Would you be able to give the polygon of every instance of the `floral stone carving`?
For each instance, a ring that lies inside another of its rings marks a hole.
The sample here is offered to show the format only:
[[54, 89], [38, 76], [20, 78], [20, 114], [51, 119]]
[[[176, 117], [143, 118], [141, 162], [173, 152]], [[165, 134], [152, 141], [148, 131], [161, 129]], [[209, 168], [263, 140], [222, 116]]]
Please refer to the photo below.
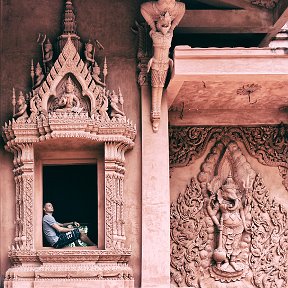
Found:
[[250, 155], [258, 160], [262, 164], [274, 167], [278, 167], [280, 173], [283, 178], [283, 184], [288, 192], [288, 179], [287, 175], [288, 163], [288, 125], [284, 124], [278, 125], [268, 125], [257, 127], [174, 127], [170, 127], [169, 134], [170, 142], [169, 146], [170, 167], [179, 167], [189, 165], [202, 156], [206, 149], [209, 142], [213, 141], [214, 143], [220, 139], [229, 139], [242, 142]]
[[288, 281], [287, 275], [288, 233], [287, 213], [282, 205], [269, 198], [269, 192], [265, 186], [262, 178], [252, 169], [236, 143], [232, 141], [227, 144], [218, 141], [211, 150], [203, 164], [197, 180], [193, 178], [184, 193], [180, 193], [176, 202], [171, 204], [171, 283], [179, 287], [216, 288], [254, 287], [261, 288], [280, 287], [287, 287]]

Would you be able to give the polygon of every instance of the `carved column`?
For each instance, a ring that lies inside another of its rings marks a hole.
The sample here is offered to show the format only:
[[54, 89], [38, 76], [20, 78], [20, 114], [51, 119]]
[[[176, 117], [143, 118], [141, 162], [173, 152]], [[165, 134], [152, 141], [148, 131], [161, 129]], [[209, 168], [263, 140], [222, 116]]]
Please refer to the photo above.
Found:
[[34, 222], [33, 218], [34, 198], [33, 192], [34, 178], [34, 160], [33, 147], [31, 143], [26, 144], [20, 144], [10, 148], [14, 155], [14, 160], [13, 162], [15, 167], [13, 171], [16, 185], [16, 213], [15, 222], [16, 222], [14, 243], [12, 246], [12, 251], [29, 251], [34, 250]]
[[121, 143], [111, 142], [106, 142], [105, 145], [105, 249], [123, 249], [125, 244], [126, 236], [125, 238], [124, 223], [124, 184], [123, 186], [125, 170], [124, 165], [124, 154], [127, 148], [125, 144]]
[[138, 28], [140, 46], [138, 51], [139, 69], [139, 75], [138, 80], [141, 90], [141, 112], [142, 118], [141, 122], [142, 128], [142, 254], [141, 287], [170, 287], [170, 270], [169, 266], [170, 260], [169, 219], [169, 207], [170, 203], [169, 182], [168, 127], [168, 112], [166, 100], [162, 101], [161, 110], [161, 121], [158, 134], [154, 133], [151, 127], [150, 117], [151, 107], [151, 89], [149, 86], [149, 77], [147, 71], [147, 64], [149, 60], [149, 50], [146, 45], [150, 41], [147, 29], [143, 25]]

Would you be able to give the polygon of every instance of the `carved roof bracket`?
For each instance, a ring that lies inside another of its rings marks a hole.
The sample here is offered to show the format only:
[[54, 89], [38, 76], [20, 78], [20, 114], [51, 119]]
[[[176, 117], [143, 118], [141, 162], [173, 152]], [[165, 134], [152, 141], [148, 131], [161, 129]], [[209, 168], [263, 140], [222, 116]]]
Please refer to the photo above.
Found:
[[[162, 97], [168, 71], [168, 70], [173, 68], [173, 60], [169, 58], [169, 49], [170, 49], [173, 36], [173, 31], [184, 15], [185, 11], [185, 4], [174, 0], [165, 1], [161, 0], [156, 1], [151, 1], [141, 4], [141, 13], [144, 18], [151, 29], [149, 33], [153, 43], [153, 55], [147, 63], [148, 50], [147, 31], [147, 26], [137, 24], [139, 39], [138, 59], [140, 59], [138, 67], [140, 71], [138, 82], [141, 86], [146, 84], [148, 71], [151, 71], [152, 101], [151, 108], [151, 119], [153, 132], [157, 132], [159, 128], [161, 113], [161, 105]], [[146, 62], [147, 64], [147, 71], [146, 68]]]

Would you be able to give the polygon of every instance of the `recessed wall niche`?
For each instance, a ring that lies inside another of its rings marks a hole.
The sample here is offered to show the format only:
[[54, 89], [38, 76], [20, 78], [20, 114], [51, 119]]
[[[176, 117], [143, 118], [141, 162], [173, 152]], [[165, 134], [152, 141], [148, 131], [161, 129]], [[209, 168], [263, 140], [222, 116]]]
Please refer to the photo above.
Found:
[[[43, 236], [42, 226], [43, 206], [44, 202], [51, 202], [54, 207], [54, 211], [53, 215], [58, 222], [62, 223], [75, 221], [88, 226], [89, 235], [97, 245], [99, 249], [105, 249], [105, 182], [104, 145], [100, 143], [93, 145], [89, 140], [71, 139], [60, 139], [51, 141], [50, 145], [44, 142], [36, 144], [34, 152], [35, 164], [35, 212], [37, 211], [35, 230], [35, 244], [38, 249], [49, 248]], [[77, 249], [73, 246], [72, 249]]]
[[89, 237], [94, 243], [98, 244], [98, 197], [97, 174], [97, 163], [92, 163], [90, 164], [85, 163], [81, 164], [73, 164], [43, 165], [43, 204], [47, 202], [52, 203], [55, 210], [53, 214], [56, 220], [61, 223], [65, 223], [73, 221], [79, 222], [81, 226], [86, 226], [88, 229], [88, 233]]

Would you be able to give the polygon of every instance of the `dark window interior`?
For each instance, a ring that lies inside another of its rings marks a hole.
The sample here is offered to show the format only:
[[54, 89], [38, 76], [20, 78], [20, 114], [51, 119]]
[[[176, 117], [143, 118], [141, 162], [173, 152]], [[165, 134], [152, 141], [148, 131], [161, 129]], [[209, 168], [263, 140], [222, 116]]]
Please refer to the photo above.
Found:
[[[97, 244], [98, 233], [97, 228], [98, 224], [98, 213], [97, 168], [96, 164], [76, 164], [71, 165], [51, 165], [43, 166], [43, 203], [50, 202], [54, 205], [54, 211], [53, 215], [58, 222], [61, 223], [76, 221], [83, 225], [88, 225], [88, 235], [93, 242]], [[44, 241], [43, 245], [48, 246], [46, 242]]]

